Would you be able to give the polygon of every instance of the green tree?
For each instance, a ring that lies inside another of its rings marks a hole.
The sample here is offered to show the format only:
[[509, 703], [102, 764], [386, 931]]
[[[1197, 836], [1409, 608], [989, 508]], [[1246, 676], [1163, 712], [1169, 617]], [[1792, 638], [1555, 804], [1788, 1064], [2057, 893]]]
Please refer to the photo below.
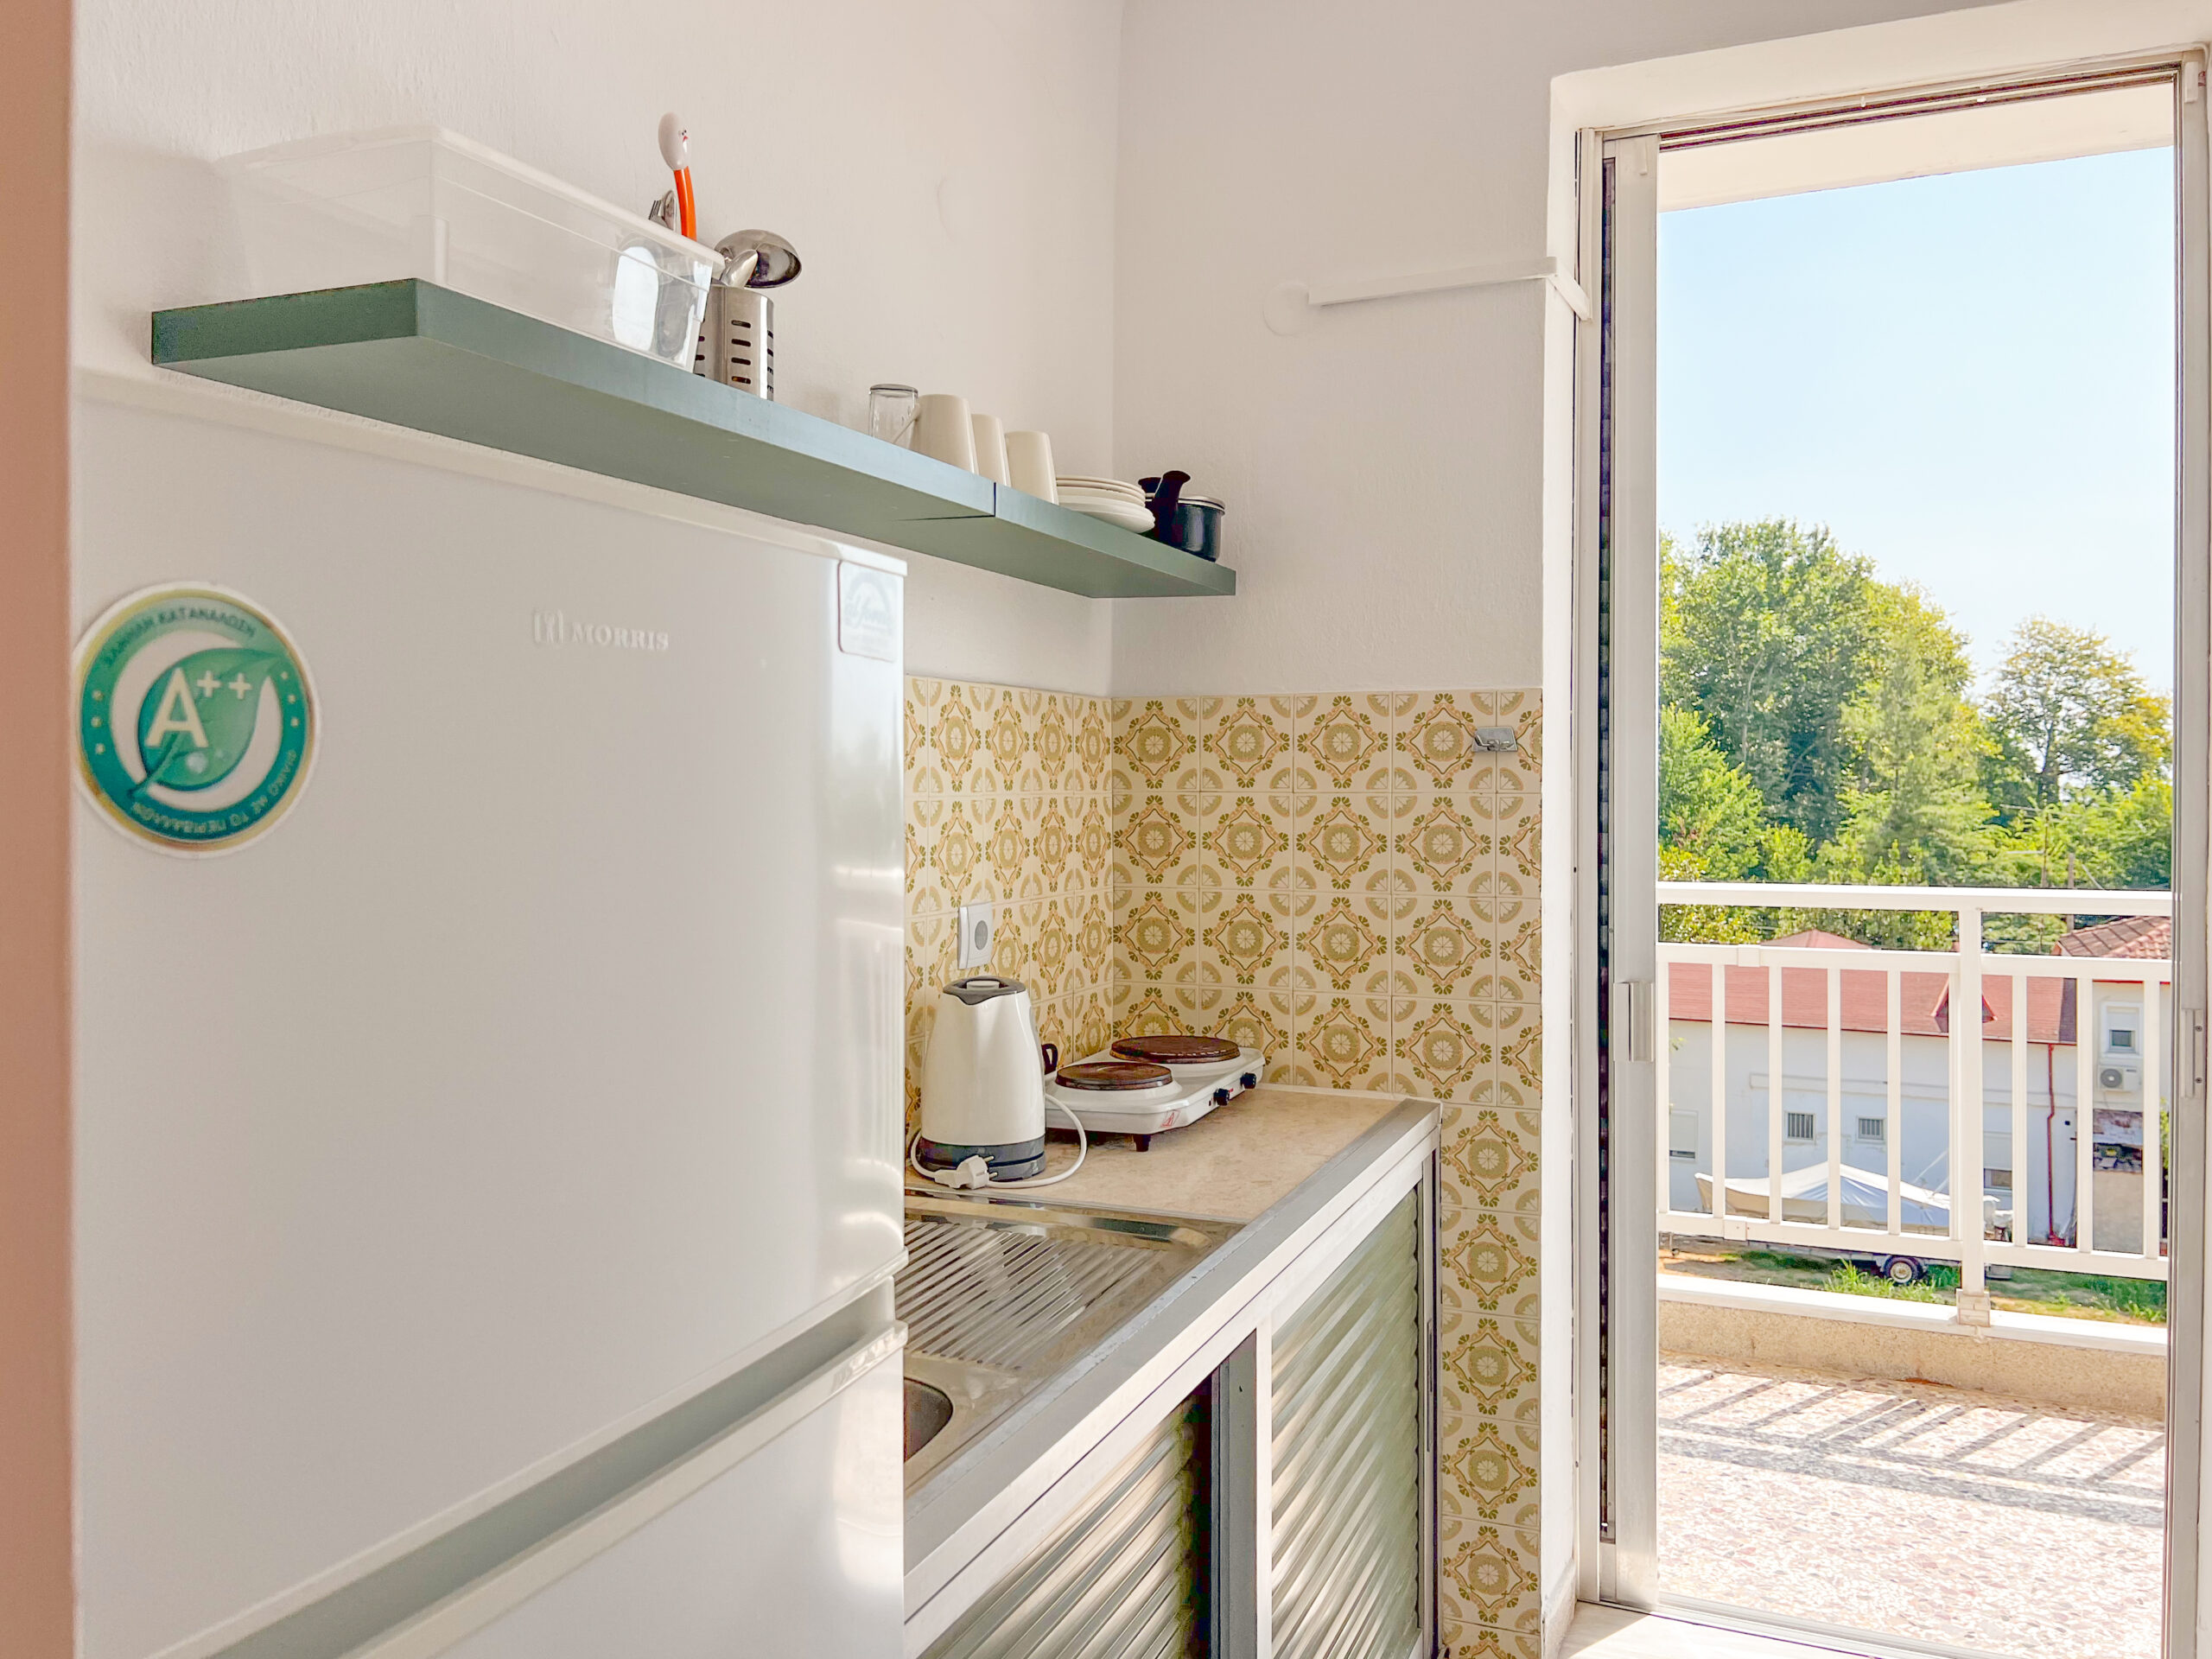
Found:
[[[1669, 704], [1660, 712], [1659, 873], [1662, 880], [1806, 880], [1813, 877], [1810, 849], [1802, 831], [1767, 818], [1764, 799], [1749, 779], [1719, 750], [1700, 717]], [[1772, 936], [1775, 912], [1698, 904], [1662, 908], [1661, 938], [1670, 940], [1749, 942]]]
[[2076, 796], [2132, 791], [2145, 778], [2163, 777], [2170, 762], [2170, 703], [2148, 691], [2134, 665], [2101, 635], [2034, 616], [2018, 627], [1988, 702], [1987, 722], [1996, 742], [1988, 769], [1989, 796], [2009, 822], [2046, 811]]
[[1744, 878], [1758, 861], [1762, 836], [1768, 827], [1764, 800], [1756, 786], [1713, 742], [1706, 721], [1688, 710], [1669, 704], [1660, 710], [1659, 839], [1662, 846], [1677, 855], [1669, 879], [1722, 880]]
[[2001, 847], [1990, 829], [1994, 814], [1982, 793], [1980, 760], [1990, 746], [1979, 715], [1966, 694], [1973, 673], [1965, 639], [1916, 587], [1873, 583], [1870, 607], [1881, 653], [1875, 670], [1843, 711], [1843, 730], [1853, 764], [1841, 793], [1847, 817], [1819, 860], [1825, 877], [1831, 880], [1915, 885], [1967, 885], [1989, 879]]
[[1794, 826], [1816, 844], [1832, 839], [1845, 818], [1844, 791], [1853, 758], [1844, 715], [1879, 660], [1875, 583], [1868, 561], [1844, 554], [1824, 528], [1804, 529], [1786, 519], [1705, 527], [1688, 551], [1662, 543], [1662, 679], [1664, 696], [1707, 721], [1713, 744], [1757, 786], [1773, 820]]
[[2131, 790], [2063, 802], [2028, 823], [2021, 844], [2022, 859], [2034, 866], [2034, 874], [2022, 878], [2047, 884], [2115, 889], [2165, 889], [2171, 887], [2173, 785], [2164, 777], [2145, 777]]

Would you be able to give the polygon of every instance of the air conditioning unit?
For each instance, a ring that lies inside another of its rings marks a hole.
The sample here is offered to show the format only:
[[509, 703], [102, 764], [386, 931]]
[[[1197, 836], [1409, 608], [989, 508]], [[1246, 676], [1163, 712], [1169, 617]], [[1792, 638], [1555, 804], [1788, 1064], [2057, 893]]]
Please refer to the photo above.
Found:
[[2139, 1092], [2140, 1088], [2140, 1071], [2139, 1066], [2107, 1063], [2101, 1067], [2098, 1075], [2099, 1088], [2107, 1092], [2129, 1094]]

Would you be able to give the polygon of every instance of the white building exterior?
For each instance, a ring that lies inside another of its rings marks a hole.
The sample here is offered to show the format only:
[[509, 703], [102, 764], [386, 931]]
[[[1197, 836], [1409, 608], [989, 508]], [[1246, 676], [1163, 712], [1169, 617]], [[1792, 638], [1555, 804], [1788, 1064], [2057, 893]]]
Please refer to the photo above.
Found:
[[[2007, 1231], [2016, 1207], [2024, 1212], [2023, 1243], [2073, 1242], [2077, 1211], [2077, 999], [2072, 982], [2029, 979], [2025, 1050], [2027, 1143], [2016, 1150], [2013, 1141], [2014, 987], [1993, 957], [1983, 978], [1981, 1186]], [[1828, 975], [1816, 969], [1782, 968], [1781, 1085], [1784, 1173], [1826, 1164], [1839, 1133], [1842, 1165], [1885, 1180], [1890, 1165], [1887, 975], [1873, 967], [1840, 974], [1840, 1122], [1830, 1124]], [[2139, 982], [2096, 982], [2087, 1035], [2095, 1046], [2092, 1100], [2094, 1249], [2138, 1249], [2142, 1236], [2144, 1116], [2144, 986]], [[1702, 962], [1669, 964], [1668, 1150], [1669, 1207], [1680, 1212], [1710, 1209], [1698, 1178], [1713, 1174], [1713, 969]], [[1901, 974], [1899, 1174], [1906, 1184], [1949, 1193], [1953, 1052], [1945, 974]], [[1768, 1174], [1773, 1083], [1766, 967], [1725, 967], [1726, 1179], [1762, 1182]], [[2075, 956], [2164, 957], [2170, 935], [2129, 921], [2069, 933], [2061, 950]], [[1777, 945], [1882, 954], [1834, 934], [1807, 932], [1773, 941]], [[2156, 1029], [2171, 1033], [2171, 985], [2161, 988]], [[1764, 1214], [1765, 1199], [1738, 1192], [1731, 1210]], [[2171, 1079], [2163, 1042], [2158, 1090], [2162, 1101]]]

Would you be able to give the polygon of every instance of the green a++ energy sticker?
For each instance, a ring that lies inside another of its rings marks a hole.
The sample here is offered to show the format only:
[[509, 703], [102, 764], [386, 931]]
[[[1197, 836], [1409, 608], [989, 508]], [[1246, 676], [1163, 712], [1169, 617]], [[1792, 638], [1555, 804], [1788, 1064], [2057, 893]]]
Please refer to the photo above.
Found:
[[305, 664], [290, 639], [273, 620], [240, 596], [209, 586], [171, 586], [145, 590], [122, 601], [92, 625], [79, 645], [76, 661], [79, 774], [94, 804], [126, 830], [168, 851], [227, 851], [270, 828], [302, 792], [315, 751], [317, 712]]

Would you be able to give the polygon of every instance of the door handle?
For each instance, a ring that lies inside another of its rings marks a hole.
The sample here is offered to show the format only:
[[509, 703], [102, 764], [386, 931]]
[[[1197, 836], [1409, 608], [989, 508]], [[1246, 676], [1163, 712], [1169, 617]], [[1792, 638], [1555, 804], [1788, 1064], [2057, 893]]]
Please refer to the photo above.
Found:
[[1651, 981], [1623, 980], [1614, 982], [1615, 1005], [1618, 1018], [1618, 1029], [1624, 1040], [1622, 1046], [1623, 1058], [1634, 1062], [1652, 1062], [1656, 1058], [1654, 1018], [1656, 1011], [1655, 985]]

